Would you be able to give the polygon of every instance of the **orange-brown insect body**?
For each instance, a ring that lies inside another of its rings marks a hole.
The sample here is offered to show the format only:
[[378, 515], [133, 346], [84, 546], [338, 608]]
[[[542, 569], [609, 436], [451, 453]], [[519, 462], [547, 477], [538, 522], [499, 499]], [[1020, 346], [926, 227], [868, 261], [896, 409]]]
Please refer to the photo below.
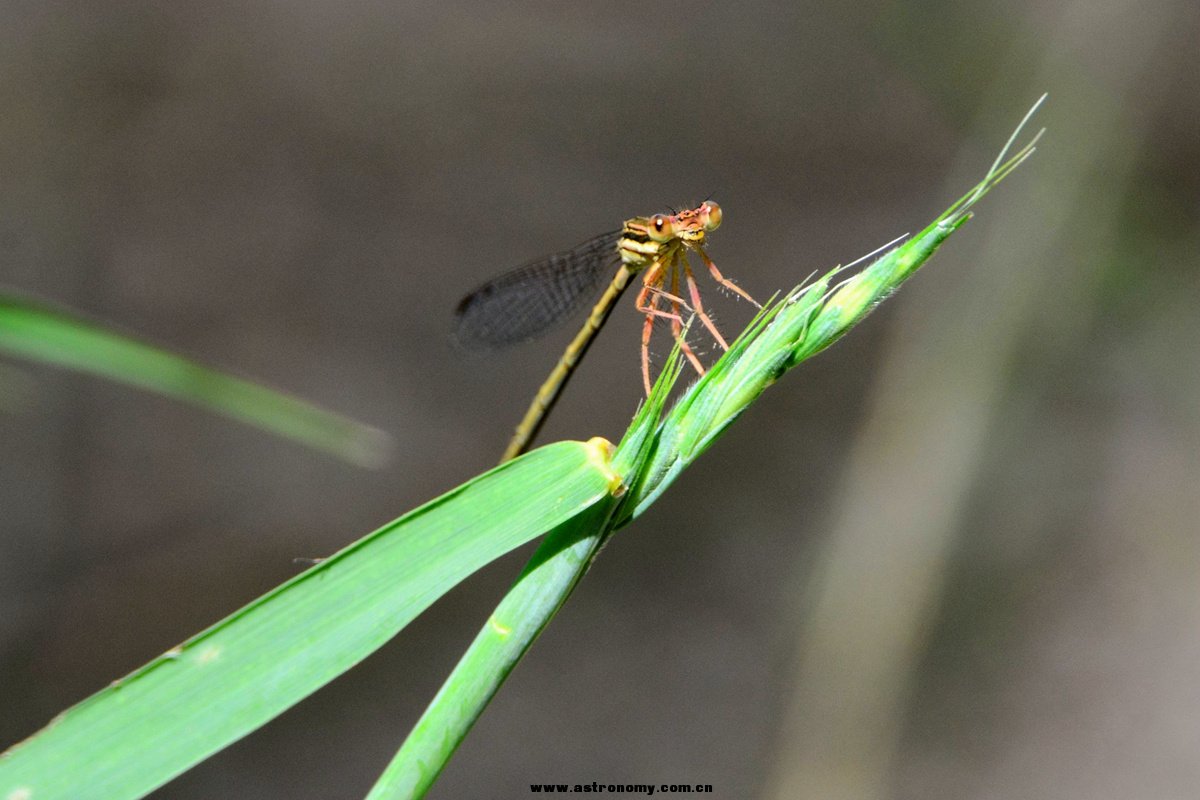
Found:
[[[706, 236], [720, 225], [723, 213], [717, 203], [706, 201], [697, 207], [668, 215], [658, 214], [651, 217], [636, 217], [624, 223], [618, 249], [626, 268], [643, 273], [643, 287], [637, 297], [636, 308], [646, 316], [642, 340], [642, 370], [645, 390], [650, 392], [649, 361], [649, 343], [656, 317], [670, 320], [673, 333], [682, 351], [696, 370], [703, 375], [704, 368], [682, 335], [683, 309], [694, 313], [721, 347], [728, 350], [728, 345], [703, 307], [687, 255], [690, 250], [699, 255], [717, 282], [758, 306], [747, 293], [722, 276], [703, 248]], [[681, 283], [687, 286], [687, 300], [681, 294]], [[671, 310], [660, 307], [664, 302]]]
[[[728, 345], [703, 307], [688, 257], [689, 252], [697, 253], [717, 282], [754, 304], [758, 305], [746, 292], [722, 276], [703, 248], [707, 234], [721, 225], [722, 211], [715, 202], [706, 201], [696, 208], [673, 213], [633, 218], [625, 222], [617, 242], [617, 249], [622, 265], [580, 331], [567, 347], [555, 368], [535, 397], [501, 460], [513, 458], [528, 447], [572, 372], [633, 276], [641, 274], [643, 283], [634, 305], [645, 317], [641, 347], [642, 372], [645, 391], [650, 394], [649, 346], [656, 318], [669, 319], [674, 337], [686, 358], [701, 375], [704, 367], [683, 335], [684, 311], [694, 314], [723, 349], [728, 349]], [[683, 296], [680, 285], [686, 285], [687, 299]]]

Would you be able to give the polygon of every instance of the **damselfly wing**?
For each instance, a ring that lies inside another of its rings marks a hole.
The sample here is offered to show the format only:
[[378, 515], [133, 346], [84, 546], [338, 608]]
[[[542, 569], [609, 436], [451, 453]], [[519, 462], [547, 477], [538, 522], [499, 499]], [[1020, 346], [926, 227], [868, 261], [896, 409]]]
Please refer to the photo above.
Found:
[[610, 281], [621, 261], [616, 247], [622, 232], [615, 231], [598, 236], [571, 249], [522, 265], [479, 286], [461, 300], [456, 310], [456, 338], [464, 346], [471, 349], [501, 348], [536, 338], [583, 306], [603, 284]]

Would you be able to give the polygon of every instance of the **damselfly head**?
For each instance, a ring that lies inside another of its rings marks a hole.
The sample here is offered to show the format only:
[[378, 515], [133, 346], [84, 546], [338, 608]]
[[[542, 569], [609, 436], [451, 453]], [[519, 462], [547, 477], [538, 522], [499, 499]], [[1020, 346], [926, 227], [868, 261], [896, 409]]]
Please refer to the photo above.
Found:
[[662, 243], [677, 239], [687, 242], [702, 242], [706, 234], [714, 230], [721, 224], [722, 212], [716, 202], [706, 201], [698, 207], [671, 214], [657, 214], [647, 219], [643, 227], [650, 239]]

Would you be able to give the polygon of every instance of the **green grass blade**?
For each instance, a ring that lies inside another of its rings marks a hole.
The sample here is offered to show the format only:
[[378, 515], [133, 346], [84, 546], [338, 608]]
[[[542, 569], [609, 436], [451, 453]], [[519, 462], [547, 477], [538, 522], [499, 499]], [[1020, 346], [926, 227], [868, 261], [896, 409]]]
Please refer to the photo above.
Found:
[[11, 295], [0, 295], [0, 349], [11, 354], [95, 375], [167, 395], [280, 435], [362, 466], [377, 466], [385, 459], [389, 444], [388, 437], [381, 431], [264, 386], [229, 375], [69, 313]]
[[[496, 692], [583, 575], [583, 566], [591, 560], [616, 504], [615, 500], [595, 504], [589, 511], [551, 531], [513, 586], [489, 618], [373, 788], [367, 800], [397, 800], [424, 796]], [[561, 591], [547, 591], [547, 587], [561, 587]]]
[[[614, 528], [610, 525], [620, 499], [615, 498], [595, 505], [588, 513], [564, 523], [546, 536], [516, 582], [473, 641], [371, 791], [368, 800], [403, 800], [424, 796], [496, 692], [577, 583]], [[635, 474], [646, 456], [672, 386], [679, 376], [683, 363], [677, 344], [645, 404], [639, 409], [612, 462], [618, 475]]]
[[612, 470], [606, 441], [555, 443], [496, 468], [379, 529], [59, 716], [48, 727], [0, 757], [0, 798], [116, 800], [139, 797], [276, 716], [374, 651], [459, 581], [497, 557], [547, 531], [568, 526], [569, 521], [608, 503], [620, 484]]
[[[744, 335], [679, 401], [665, 417], [655, 443], [655, 450], [629, 492], [619, 524], [625, 524], [646, 509], [762, 392], [788, 370], [830, 346], [916, 272], [956, 230], [969, 220], [973, 206], [1035, 151], [1034, 144], [1041, 134], [1010, 158], [1003, 158], [1029, 117], [1028, 113], [982, 181], [908, 242], [891, 249], [856, 274], [833, 286], [833, 279], [843, 270], [835, 269], [815, 281], [799, 287], [763, 313]], [[1041, 98], [1029, 114], [1044, 102]]]
[[653, 429], [678, 368], [660, 380], [612, 459], [631, 486], [614, 508], [597, 506], [579, 527], [565, 526], [548, 536], [468, 650], [370, 794], [368, 800], [412, 800], [425, 794], [462, 738], [520, 658], [570, 594], [613, 531], [641, 513], [768, 386], [801, 361], [827, 347], [907, 279], [969, 217], [970, 207], [1032, 152], [1032, 143], [1006, 162], [1002, 159], [1016, 133], [982, 182], [911, 241], [889, 251], [857, 275], [830, 289], [839, 268], [793, 291], [780, 301], [768, 304], [711, 370], [688, 390]]

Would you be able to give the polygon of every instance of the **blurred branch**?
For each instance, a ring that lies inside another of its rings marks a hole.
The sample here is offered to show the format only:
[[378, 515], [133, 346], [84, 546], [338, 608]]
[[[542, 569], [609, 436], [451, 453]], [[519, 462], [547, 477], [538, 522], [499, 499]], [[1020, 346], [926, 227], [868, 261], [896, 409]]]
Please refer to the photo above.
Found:
[[[894, 796], [892, 770], [926, 638], [940, 611], [947, 560], [962, 525], [964, 508], [988, 448], [988, 433], [1007, 386], [1008, 368], [1036, 320], [1068, 316], [1090, 278], [1085, 271], [1064, 272], [1058, 253], [1102, 250], [1104, 235], [1113, 236], [1116, 199], [1130, 167], [1138, 137], [1123, 126], [1122, 99], [1149, 63], [1152, 48], [1127, 48], [1109, 57], [1129, 59], [1123, 66], [1108, 65], [1112, 83], [1100, 85], [1080, 68], [1075, 50], [1061, 46], [1058, 38], [1093, 41], [1077, 29], [1090, 18], [1086, 2], [1069, 4], [1047, 38], [1042, 62], [1030, 78], [1033, 91], [1048, 89], [1054, 101], [1047, 124], [1054, 132], [1047, 159], [1022, 179], [1033, 201], [1002, 204], [967, 278], [933, 304], [915, 296], [902, 310], [867, 419], [852, 450], [824, 553], [802, 582], [808, 594], [799, 602], [793, 694], [787, 700], [767, 798], [880, 798]], [[1143, 43], [1161, 34], [1167, 15], [1139, 14], [1128, 1], [1093, 24], [1145, 27], [1136, 33]], [[1015, 87], [1000, 83], [979, 104], [990, 109], [1007, 105]], [[979, 122], [975, 129], [986, 132], [994, 124]], [[1045, 291], [1053, 269], [1054, 292]]]

